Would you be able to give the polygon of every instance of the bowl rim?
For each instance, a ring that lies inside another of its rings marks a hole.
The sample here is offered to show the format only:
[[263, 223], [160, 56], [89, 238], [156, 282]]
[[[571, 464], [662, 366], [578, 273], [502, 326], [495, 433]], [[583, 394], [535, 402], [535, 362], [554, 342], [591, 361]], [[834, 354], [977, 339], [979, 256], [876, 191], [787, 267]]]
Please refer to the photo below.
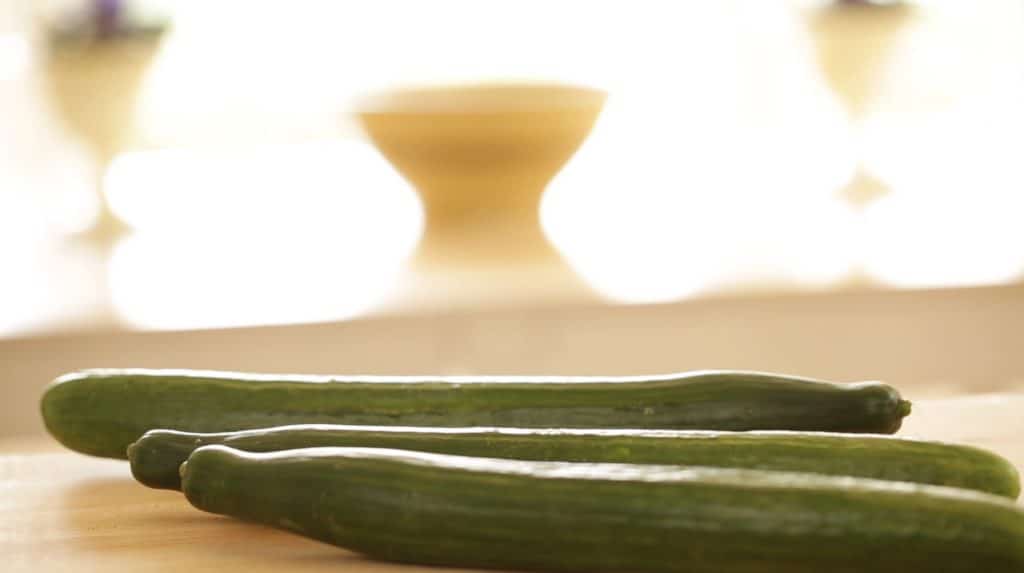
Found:
[[353, 108], [355, 113], [360, 115], [379, 114], [479, 114], [552, 111], [567, 109], [602, 107], [608, 95], [605, 90], [580, 84], [537, 81], [494, 81], [439, 84], [409, 85], [364, 93], [356, 98]]

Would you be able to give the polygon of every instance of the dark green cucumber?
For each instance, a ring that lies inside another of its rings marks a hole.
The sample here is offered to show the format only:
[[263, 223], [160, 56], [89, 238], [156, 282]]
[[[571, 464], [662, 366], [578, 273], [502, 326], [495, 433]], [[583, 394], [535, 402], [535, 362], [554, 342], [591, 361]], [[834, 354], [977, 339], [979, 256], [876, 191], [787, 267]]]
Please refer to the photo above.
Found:
[[249, 453], [214, 444], [197, 449], [182, 467], [183, 490], [189, 502], [199, 509], [274, 526], [379, 559], [417, 564], [562, 572], [647, 573], [863, 573], [929, 573], [1024, 573], [1024, 511], [1006, 499], [967, 490], [856, 478], [750, 470], [619, 464], [513, 461], [367, 448], [316, 448], [269, 453]]
[[186, 371], [134, 370], [93, 370], [66, 375], [56, 380], [42, 396], [42, 416], [51, 434], [70, 449], [93, 455], [125, 459], [127, 446], [150, 429], [215, 432], [308, 423], [423, 426], [500, 426], [566, 428], [616, 428], [738, 430], [793, 430], [868, 433], [891, 433], [898, 429], [910, 406], [892, 386], [876, 382], [842, 384], [760, 373], [717, 371], [649, 377], [608, 378], [532, 377], [343, 377], [264, 375]]
[[744, 468], [814, 473], [922, 483], [967, 488], [1016, 499], [1020, 491], [1019, 474], [1010, 462], [996, 454], [969, 446], [875, 435], [777, 431], [734, 432], [649, 430], [556, 430], [496, 428], [440, 428], [300, 425], [275, 428], [208, 434], [161, 430], [149, 431], [128, 448], [132, 473], [138, 481], [153, 488], [180, 489], [179, 467], [199, 446], [221, 444], [245, 451], [266, 452], [314, 447], [365, 447], [399, 449], [470, 456], [547, 461], [643, 463]]

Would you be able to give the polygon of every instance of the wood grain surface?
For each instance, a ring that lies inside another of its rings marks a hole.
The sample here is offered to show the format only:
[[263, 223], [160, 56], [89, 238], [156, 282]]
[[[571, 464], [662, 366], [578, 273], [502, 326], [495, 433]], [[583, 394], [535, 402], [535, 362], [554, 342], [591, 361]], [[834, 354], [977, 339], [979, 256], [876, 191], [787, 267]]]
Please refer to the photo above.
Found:
[[[350, 573], [403, 573], [438, 570], [371, 561], [339, 549], [268, 528], [196, 511], [176, 492], [150, 490], [132, 481], [126, 462], [97, 459], [62, 451], [54, 443], [38, 440], [0, 442], [4, 454], [0, 458], [0, 570], [11, 572], [82, 572], [103, 571], [164, 572], [233, 572], [294, 571], [298, 572], [343, 571]], [[1006, 456], [1020, 468], [1024, 466], [1024, 394], [990, 394], [920, 401], [900, 434], [964, 442], [989, 448]]]

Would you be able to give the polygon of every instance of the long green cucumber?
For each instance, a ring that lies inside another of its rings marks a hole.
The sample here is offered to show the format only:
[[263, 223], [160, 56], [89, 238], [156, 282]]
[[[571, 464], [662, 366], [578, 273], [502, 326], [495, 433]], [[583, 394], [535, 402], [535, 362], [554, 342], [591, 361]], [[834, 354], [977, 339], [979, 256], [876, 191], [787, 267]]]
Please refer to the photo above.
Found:
[[41, 403], [43, 419], [51, 434], [70, 449], [93, 455], [125, 459], [127, 446], [150, 429], [215, 432], [307, 423], [424, 426], [503, 426], [563, 428], [620, 428], [734, 430], [795, 430], [870, 433], [896, 432], [911, 407], [892, 386], [877, 382], [846, 384], [751, 372], [714, 371], [647, 377], [342, 377], [267, 375], [166, 370], [94, 370], [70, 374], [57, 379], [44, 393]]
[[779, 431], [735, 432], [651, 430], [559, 430], [495, 428], [448, 428], [299, 425], [264, 429], [208, 434], [161, 430], [149, 431], [127, 449], [133, 475], [140, 482], [153, 488], [180, 489], [179, 467], [195, 449], [205, 445], [221, 444], [245, 451], [266, 452], [314, 447], [364, 447], [398, 449], [470, 456], [549, 461], [642, 463], [744, 468], [814, 473], [922, 483], [967, 488], [1016, 499], [1020, 491], [1019, 475], [1011, 463], [995, 453], [969, 446], [877, 435]]
[[903, 573], [914, 571], [937, 573], [1024, 572], [1024, 511], [1007, 499], [962, 489], [855, 478], [737, 469], [500, 460], [367, 448], [319, 448], [254, 454], [215, 444], [197, 449], [182, 467], [184, 494], [196, 508], [274, 526], [382, 560], [433, 565], [563, 572], [680, 573]]

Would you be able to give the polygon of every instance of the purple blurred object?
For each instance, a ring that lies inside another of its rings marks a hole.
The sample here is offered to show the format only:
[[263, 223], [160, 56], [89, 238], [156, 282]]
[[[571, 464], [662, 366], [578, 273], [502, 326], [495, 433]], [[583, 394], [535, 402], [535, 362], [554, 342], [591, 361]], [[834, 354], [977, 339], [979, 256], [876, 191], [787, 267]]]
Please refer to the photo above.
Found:
[[161, 35], [167, 28], [170, 22], [170, 15], [161, 10], [156, 9], [146, 0], [77, 0], [47, 15], [45, 23], [48, 39], [52, 42], [72, 45], [97, 41], [104, 42], [126, 39], [152, 38]]
[[94, 7], [94, 19], [96, 32], [97, 36], [104, 38], [111, 37], [117, 32], [121, 13], [123, 8], [123, 4], [121, 0], [95, 0]]

